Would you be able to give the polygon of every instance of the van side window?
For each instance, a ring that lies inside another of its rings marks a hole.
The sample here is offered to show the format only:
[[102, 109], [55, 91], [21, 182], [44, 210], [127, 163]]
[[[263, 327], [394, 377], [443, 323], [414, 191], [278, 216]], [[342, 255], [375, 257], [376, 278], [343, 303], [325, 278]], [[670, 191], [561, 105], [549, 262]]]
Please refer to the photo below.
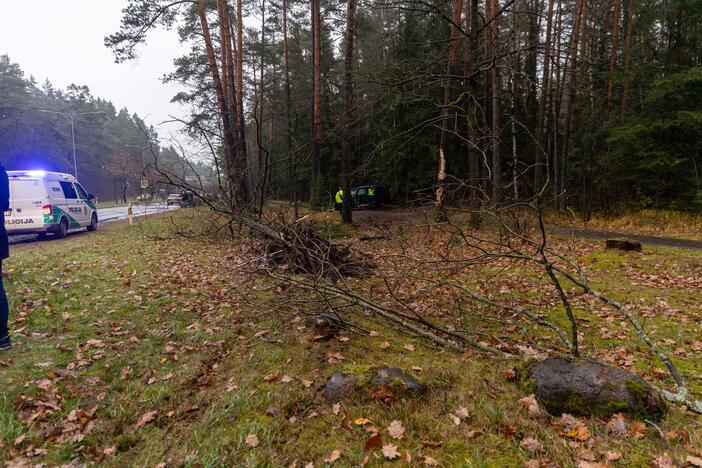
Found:
[[70, 182], [61, 181], [60, 184], [66, 199], [77, 199], [78, 197], [74, 187], [72, 183]]
[[88, 200], [89, 198], [88, 194], [80, 184], [76, 183], [75, 186], [76, 189], [78, 193], [79, 198], [83, 199], [84, 200]]

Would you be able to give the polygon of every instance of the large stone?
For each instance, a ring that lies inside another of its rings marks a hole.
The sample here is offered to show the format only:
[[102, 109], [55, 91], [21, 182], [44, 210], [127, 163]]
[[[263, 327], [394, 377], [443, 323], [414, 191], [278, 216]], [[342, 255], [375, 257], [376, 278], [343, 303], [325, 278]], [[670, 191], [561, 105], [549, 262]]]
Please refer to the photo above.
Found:
[[322, 391], [324, 397], [331, 402], [337, 402], [350, 397], [362, 395], [373, 395], [385, 389], [384, 395], [391, 392], [394, 397], [417, 396], [426, 393], [428, 387], [415, 377], [398, 368], [383, 367], [361, 367], [347, 368], [342, 371], [337, 371], [329, 378]]
[[559, 416], [563, 413], [579, 415], [591, 415], [606, 417], [618, 412], [623, 412], [653, 420], [661, 418], [666, 412], [666, 405], [659, 393], [650, 385], [638, 376], [622, 369], [587, 360], [577, 359], [570, 360], [559, 358], [550, 358], [542, 361], [532, 361], [523, 368], [520, 374], [520, 382], [523, 390], [534, 395], [550, 414]]

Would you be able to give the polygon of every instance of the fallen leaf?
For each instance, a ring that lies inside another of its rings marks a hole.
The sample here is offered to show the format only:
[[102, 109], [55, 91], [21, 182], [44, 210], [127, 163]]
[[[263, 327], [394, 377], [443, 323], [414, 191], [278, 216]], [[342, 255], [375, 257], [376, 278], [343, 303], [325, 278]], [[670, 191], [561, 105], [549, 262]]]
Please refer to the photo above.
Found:
[[341, 451], [337, 449], [336, 449], [332, 451], [328, 457], [324, 459], [324, 463], [332, 464], [338, 460], [341, 456]]
[[347, 429], [352, 429], [352, 422], [347, 413], [345, 411], [341, 423], [341, 427]]
[[384, 350], [390, 347], [390, 343], [388, 341], [384, 341], [380, 343], [379, 347]]
[[424, 439], [421, 440], [422, 445], [428, 448], [437, 448], [441, 446], [442, 446], [442, 442], [434, 442]]
[[634, 439], [642, 439], [646, 436], [647, 430], [646, 424], [640, 421], [636, 421], [631, 424], [631, 433]]
[[604, 454], [606, 460], [611, 461], [615, 461], [619, 460], [622, 456], [620, 452], [612, 451], [605, 451]]
[[152, 410], [145, 413], [141, 416], [135, 425], [137, 427], [141, 427], [153, 421], [156, 417], [158, 413], [156, 410]]
[[425, 466], [438, 466], [439, 464], [439, 462], [435, 459], [429, 456], [425, 455], [423, 457], [423, 461]]
[[453, 414], [449, 414], [449, 416], [455, 425], [458, 426], [461, 424], [461, 419], [455, 415]]
[[686, 463], [694, 467], [698, 468], [702, 468], [702, 458], [690, 455], [689, 454], [686, 458]]
[[455, 412], [455, 414], [461, 421], [465, 421], [469, 418], [469, 414], [467, 408], [463, 407], [459, 407]]
[[379, 433], [376, 433], [367, 440], [364, 446], [364, 452], [374, 451], [380, 449], [382, 446], [382, 439]]
[[364, 418], [356, 418], [353, 422], [354, 425], [362, 426], [373, 423], [368, 419]]
[[520, 447], [533, 452], [543, 452], [544, 448], [543, 444], [537, 439], [532, 437], [525, 437], [520, 443]]
[[290, 376], [286, 375], [284, 375], [281, 379], [281, 383], [288, 383], [292, 381], [293, 380]]
[[676, 468], [669, 454], [667, 452], [660, 455], [655, 456], [652, 458], [651, 465], [652, 468]]
[[610, 420], [606, 426], [607, 432], [616, 436], [623, 437], [628, 435], [628, 429], [626, 419], [623, 413], [617, 413], [612, 416]]
[[411, 344], [407, 344], [403, 346], [404, 349], [411, 352], [414, 351], [415, 351], [415, 346]]
[[404, 455], [405, 461], [408, 465], [411, 465], [412, 459], [412, 457], [409, 451], [405, 451], [405, 457]]
[[402, 439], [405, 431], [405, 429], [400, 421], [395, 420], [390, 423], [387, 429], [388, 432], [391, 437], [396, 440]]
[[263, 377], [264, 381], [268, 382], [272, 382], [279, 378], [279, 373], [270, 373]]
[[398, 451], [398, 447], [393, 445], [384, 445], [382, 448], [382, 453], [384, 457], [390, 460], [397, 459], [400, 455]]
[[373, 330], [371, 331], [370, 331], [369, 335], [372, 337], [376, 337], [380, 336], [379, 332]]
[[534, 419], [539, 419], [543, 416], [543, 412], [542, 412], [538, 402], [534, 394], [531, 394], [519, 400], [520, 403], [527, 408], [529, 416]]
[[576, 463], [576, 468], [608, 468], [608, 465], [606, 463], [596, 462], [584, 460], [577, 460]]
[[245, 440], [245, 444], [252, 448], [256, 448], [259, 444], [259, 440], [256, 434], [251, 434], [247, 436]]
[[332, 407], [332, 411], [334, 415], [338, 415], [340, 413], [341, 407], [339, 403], [335, 403]]
[[305, 388], [309, 388], [313, 383], [313, 381], [312, 380], [308, 380], [304, 379], [303, 378], [302, 383]]

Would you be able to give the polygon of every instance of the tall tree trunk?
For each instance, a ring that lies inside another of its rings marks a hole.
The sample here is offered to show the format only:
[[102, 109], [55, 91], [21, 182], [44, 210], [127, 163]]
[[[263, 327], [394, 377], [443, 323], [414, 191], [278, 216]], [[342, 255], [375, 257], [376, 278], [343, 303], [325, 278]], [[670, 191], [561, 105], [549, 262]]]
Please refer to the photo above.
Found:
[[544, 59], [541, 84], [541, 93], [539, 103], [538, 116], [537, 143], [534, 172], [534, 188], [535, 194], [540, 194], [542, 190], [544, 170], [544, 164], [548, 157], [546, 149], [546, 128], [545, 126], [547, 101], [550, 93], [550, 79], [552, 27], [554, 0], [548, 0], [548, 9], [546, 21], [546, 37], [544, 53]]
[[442, 221], [446, 221], [446, 214], [444, 210], [443, 203], [446, 175], [446, 143], [448, 139], [450, 122], [449, 109], [450, 102], [452, 98], [454, 85], [453, 80], [454, 71], [460, 43], [460, 30], [461, 20], [463, 9], [463, 0], [454, 0], [453, 15], [453, 24], [451, 28], [451, 41], [449, 47], [449, 53], [446, 76], [443, 83], [444, 91], [439, 149], [437, 181], [437, 186], [435, 195], [436, 215], [437, 220]]
[[611, 48], [611, 52], [609, 60], [609, 69], [608, 92], [607, 96], [608, 110], [612, 111], [613, 105], [613, 101], [614, 77], [616, 70], [616, 65], [617, 51], [619, 39], [621, 0], [614, 0], [614, 11], [612, 14], [612, 25]]
[[[478, 200], [480, 189], [480, 152], [478, 149], [478, 136], [476, 114], [477, 116], [476, 102], [478, 98], [478, 87], [475, 78], [469, 78], [468, 85], [468, 99], [466, 120], [468, 125], [468, 181], [470, 193], [470, 200], [471, 206], [475, 206]], [[466, 62], [466, 68], [471, 71], [475, 69], [475, 64], [478, 63], [478, 36], [480, 32], [478, 24], [478, 0], [470, 0], [470, 31], [468, 48], [469, 50], [469, 56]]]
[[246, 137], [245, 112], [244, 114], [243, 95], [244, 91], [243, 84], [243, 56], [244, 52], [243, 47], [243, 23], [242, 0], [237, 0], [237, 13], [236, 17], [237, 27], [236, 67], [236, 74], [237, 82], [236, 89], [238, 113], [239, 141], [239, 149], [238, 153], [243, 162], [243, 167], [248, 167], [248, 157]]
[[231, 195], [232, 208], [236, 207], [239, 201], [238, 194], [240, 188], [236, 177], [234, 152], [236, 147], [235, 132], [231, 125], [230, 114], [228, 107], [224, 89], [218, 68], [217, 60], [211, 37], [207, 16], [205, 0], [198, 0], [197, 9], [206, 50], [210, 73], [217, 98], [217, 103], [223, 130], [225, 159], [227, 166], [227, 176], [231, 191]]
[[284, 63], [284, 83], [286, 104], [285, 105], [287, 134], [286, 138], [288, 165], [288, 174], [290, 185], [289, 199], [293, 207], [293, 215], [295, 220], [299, 218], [297, 202], [298, 196], [297, 192], [296, 157], [293, 147], [292, 106], [291, 101], [290, 72], [289, 56], [288, 33], [288, 0], [283, 0], [283, 41]]
[[499, 97], [500, 89], [500, 78], [499, 69], [497, 63], [499, 52], [499, 33], [498, 20], [499, 0], [491, 0], [492, 11], [490, 16], [491, 20], [491, 54], [493, 61], [491, 72], [492, 117], [492, 195], [493, 203], [498, 204], [501, 198], [502, 186], [501, 138], [500, 109]]
[[565, 112], [565, 124], [562, 156], [559, 169], [559, 184], [558, 188], [559, 200], [559, 208], [565, 209], [567, 203], [565, 189], [566, 165], [570, 143], [570, 137], [571, 125], [576, 103], [577, 89], [578, 59], [578, 54], [582, 30], [581, 24], [583, 19], [586, 15], [588, 0], [580, 0], [576, 13], [575, 21], [573, 29], [571, 50], [570, 55], [570, 78], [567, 104]]
[[266, 166], [267, 152], [262, 144], [263, 120], [264, 94], [264, 73], [265, 63], [264, 59], [265, 51], [265, 0], [261, 0], [261, 50], [259, 58], [259, 67], [260, 71], [257, 96], [256, 97], [256, 134], [257, 156], [257, 194], [259, 202], [259, 214], [263, 206], [267, 170]]
[[[510, 103], [512, 158], [512, 177], [513, 199], [519, 200], [518, 175], [518, 163], [517, 140], [517, 109], [516, 105], [517, 99], [517, 81], [519, 57], [518, 50], [517, 15], [512, 13], [512, 62], [510, 68]], [[534, 69], [534, 74], [537, 72]]]
[[351, 181], [350, 174], [353, 152], [352, 142], [354, 133], [353, 98], [353, 58], [354, 44], [356, 0], [348, 0], [347, 5], [347, 16], [345, 38], [344, 83], [344, 135], [342, 159], [342, 185], [343, 189], [342, 222], [348, 224], [352, 223], [352, 210]]
[[[469, 199], [472, 206], [475, 206], [478, 199], [480, 190], [479, 186], [480, 182], [480, 152], [478, 148], [477, 123], [476, 119], [477, 111], [476, 107], [478, 88], [475, 78], [470, 77], [468, 83], [467, 122], [469, 181]], [[469, 46], [469, 55], [466, 64], [467, 70], [473, 70], [478, 62], [478, 37], [480, 33], [478, 19], [479, 19], [478, 0], [470, 0], [469, 5], [470, 5], [469, 18], [470, 23]]]
[[628, 75], [631, 65], [631, 53], [633, 30], [633, 15], [635, 7], [635, 0], [629, 0], [626, 7], [627, 11], [627, 20], [626, 35], [624, 47], [624, 70], [625, 78], [622, 93], [622, 98], [620, 112], [620, 119], [622, 119], [626, 113], [627, 109], [629, 94], [629, 83], [630, 79]]
[[311, 0], [312, 32], [312, 54], [313, 58], [312, 81], [312, 111], [313, 115], [312, 136], [312, 182], [314, 186], [318, 188], [321, 182], [321, 156], [320, 152], [321, 124], [321, 31], [320, 0]]

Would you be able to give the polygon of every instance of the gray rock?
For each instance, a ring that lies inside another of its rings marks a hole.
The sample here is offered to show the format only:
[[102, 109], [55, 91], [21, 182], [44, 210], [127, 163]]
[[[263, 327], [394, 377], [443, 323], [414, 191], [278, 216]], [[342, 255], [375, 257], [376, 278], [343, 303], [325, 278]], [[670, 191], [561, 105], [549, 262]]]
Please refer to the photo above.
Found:
[[606, 417], [618, 412], [622, 412], [650, 419], [660, 419], [666, 412], [665, 402], [654, 388], [638, 376], [622, 369], [587, 360], [577, 359], [570, 360], [559, 358], [550, 358], [543, 361], [528, 363], [520, 373], [520, 385], [525, 392], [534, 393], [537, 399], [551, 414], [559, 416], [563, 413], [578, 415], [591, 415]]
[[428, 387], [415, 377], [398, 368], [392, 368], [384, 367], [375, 367], [346, 369], [346, 372], [337, 371], [329, 378], [322, 391], [323, 396], [330, 402], [337, 402], [347, 398], [365, 395], [372, 395], [385, 385], [395, 397], [418, 396], [426, 393]]

